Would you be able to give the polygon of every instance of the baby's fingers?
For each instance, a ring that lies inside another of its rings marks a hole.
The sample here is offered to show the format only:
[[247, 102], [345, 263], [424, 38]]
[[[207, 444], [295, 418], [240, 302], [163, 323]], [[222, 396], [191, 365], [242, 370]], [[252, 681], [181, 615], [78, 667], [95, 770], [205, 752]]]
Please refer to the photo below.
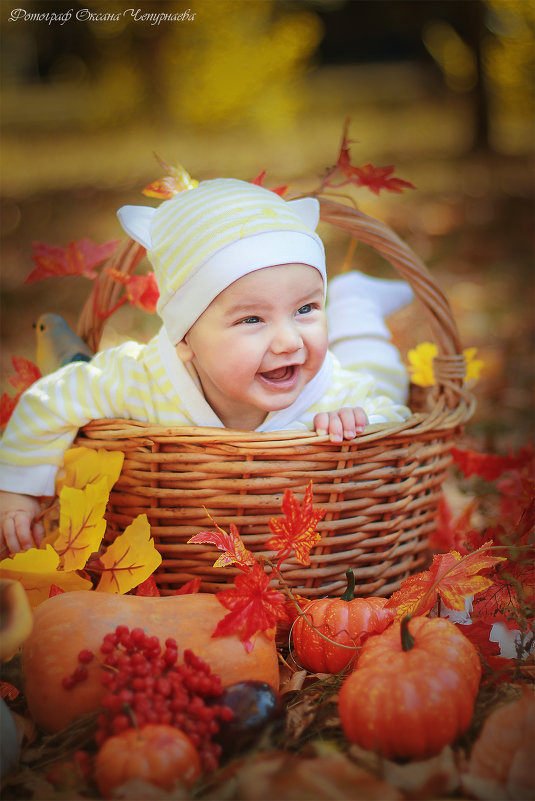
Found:
[[2, 521], [2, 531], [3, 537], [10, 552], [13, 553], [28, 549], [34, 546], [31, 529], [31, 519], [29, 515], [23, 512], [15, 512], [14, 514], [4, 517]]

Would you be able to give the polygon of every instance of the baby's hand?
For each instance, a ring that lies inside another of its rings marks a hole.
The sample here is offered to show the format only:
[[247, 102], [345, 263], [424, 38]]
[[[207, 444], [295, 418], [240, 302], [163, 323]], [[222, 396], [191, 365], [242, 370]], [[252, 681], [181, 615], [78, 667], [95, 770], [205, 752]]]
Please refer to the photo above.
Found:
[[329, 434], [331, 442], [342, 442], [343, 439], [352, 439], [358, 434], [363, 433], [364, 429], [368, 422], [367, 416], [363, 409], [359, 407], [345, 407], [337, 411], [325, 412], [318, 413], [314, 418], [314, 425], [316, 433], [320, 435]]
[[9, 550], [9, 552], [14, 553], [39, 545], [44, 535], [44, 528], [42, 522], [33, 522], [35, 517], [42, 511], [40, 505], [35, 497], [23, 494], [0, 491], [0, 551]]

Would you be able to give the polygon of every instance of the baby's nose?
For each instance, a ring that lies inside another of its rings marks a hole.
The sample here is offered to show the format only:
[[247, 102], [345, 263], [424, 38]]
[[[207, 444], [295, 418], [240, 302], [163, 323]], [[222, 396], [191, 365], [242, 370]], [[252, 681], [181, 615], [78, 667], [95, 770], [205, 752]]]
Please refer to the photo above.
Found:
[[303, 347], [303, 341], [295, 325], [291, 323], [278, 326], [271, 343], [271, 350], [275, 353], [283, 353], [294, 352]]

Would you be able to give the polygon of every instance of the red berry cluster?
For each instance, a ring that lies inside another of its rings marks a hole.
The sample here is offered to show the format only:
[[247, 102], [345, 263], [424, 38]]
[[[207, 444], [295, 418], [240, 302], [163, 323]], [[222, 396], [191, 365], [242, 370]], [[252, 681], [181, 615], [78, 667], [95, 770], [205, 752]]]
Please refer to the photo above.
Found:
[[86, 666], [88, 664], [93, 660], [94, 656], [93, 652], [87, 649], [83, 649], [78, 655], [78, 662], [80, 663], [71, 674], [62, 679], [62, 686], [68, 690], [73, 689], [75, 685], [86, 680], [88, 676], [88, 670]]
[[216, 699], [223, 690], [219, 676], [212, 673], [207, 663], [189, 650], [183, 651], [183, 664], [177, 664], [178, 648], [175, 639], [167, 638], [163, 649], [157, 637], [149, 636], [140, 628], [130, 629], [126, 626], [118, 626], [113, 633], [106, 634], [100, 648], [102, 658], [101, 682], [107, 689], [102, 701], [103, 710], [99, 716], [96, 741], [99, 746], [109, 737], [132, 727], [141, 727], [146, 724], [164, 724], [176, 726], [186, 734], [198, 751], [204, 771], [209, 772], [217, 768], [222, 748], [212, 740], [219, 731], [221, 722], [232, 720], [234, 714], [229, 708], [209, 702], [205, 704], [205, 699]]

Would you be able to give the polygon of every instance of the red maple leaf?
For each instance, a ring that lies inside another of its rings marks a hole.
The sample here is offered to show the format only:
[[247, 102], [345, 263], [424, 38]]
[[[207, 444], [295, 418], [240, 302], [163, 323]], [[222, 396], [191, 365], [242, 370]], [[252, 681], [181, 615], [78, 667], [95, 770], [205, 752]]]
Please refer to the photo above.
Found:
[[241, 568], [255, 564], [255, 558], [253, 554], [246, 549], [239, 535], [235, 524], [230, 523], [230, 534], [228, 534], [215, 523], [217, 531], [209, 531], [201, 532], [195, 535], [188, 540], [188, 544], [197, 543], [216, 545], [215, 546], [224, 553], [215, 561], [214, 567], [222, 567], [234, 564]]
[[461, 514], [454, 520], [452, 512], [445, 498], [441, 498], [438, 508], [437, 525], [436, 529], [431, 533], [429, 541], [431, 549], [443, 553], [453, 549], [466, 554], [466, 540], [467, 534], [470, 529], [470, 524], [472, 515], [478, 503], [478, 499], [473, 499], [465, 508]]
[[37, 380], [41, 377], [41, 373], [38, 367], [26, 358], [14, 356], [11, 359], [15, 374], [8, 377], [8, 381], [17, 391], [16, 395], [12, 397], [6, 392], [0, 398], [0, 430], [4, 429], [14, 410], [22, 393]]
[[50, 584], [49, 594], [49, 598], [53, 597], [56, 595], [61, 594], [65, 592], [62, 588], [54, 584]]
[[358, 186], [365, 186], [378, 196], [382, 189], [392, 192], [399, 193], [408, 188], [415, 189], [414, 184], [393, 176], [394, 166], [376, 167], [370, 163], [361, 166], [351, 165], [350, 148], [351, 141], [347, 136], [350, 119], [346, 119], [344, 127], [341, 148], [334, 171], [338, 170], [346, 179], [345, 183], [353, 183]]
[[110, 241], [99, 246], [86, 237], [76, 242], [71, 241], [67, 247], [63, 248], [38, 242], [32, 245], [33, 249], [32, 260], [36, 266], [26, 278], [24, 283], [30, 283], [53, 276], [74, 275], [82, 275], [93, 280], [97, 275], [94, 269], [114, 252], [119, 240]]
[[415, 188], [413, 184], [404, 180], [398, 178], [392, 177], [394, 170], [394, 166], [375, 167], [370, 162], [360, 167], [353, 167], [354, 182], [359, 186], [367, 186], [374, 194], [379, 195], [381, 190], [384, 189], [391, 192], [400, 193], [407, 188]]
[[310, 550], [322, 537], [316, 530], [317, 523], [323, 518], [326, 513], [324, 509], [314, 509], [312, 502], [312, 483], [310, 482], [305, 493], [301, 507], [291, 490], [286, 490], [283, 497], [282, 510], [286, 517], [282, 519], [270, 518], [269, 526], [274, 536], [266, 543], [266, 547], [277, 552], [277, 560], [279, 565], [294, 549], [297, 560], [307, 567], [310, 563]]
[[[274, 188], [268, 188], [273, 192], [281, 197], [285, 195], [289, 187], [288, 185], [284, 185]], [[266, 170], [264, 170], [250, 182], [253, 184], [263, 187], [263, 182], [266, 174]]]
[[136, 596], [153, 597], [160, 597], [160, 593], [155, 579], [154, 574], [153, 574], [144, 581], [139, 584], [136, 588], [135, 594]]
[[113, 268], [107, 268], [107, 272], [113, 280], [125, 286], [125, 294], [107, 315], [114, 313], [121, 305], [128, 301], [134, 307], [136, 306], [149, 313], [154, 313], [156, 309], [159, 293], [155, 275], [153, 271], [140, 275], [127, 275]]
[[468, 625], [456, 624], [458, 628], [473, 644], [477, 649], [479, 653], [485, 660], [492, 656], [500, 656], [500, 647], [498, 643], [489, 641], [492, 624], [481, 620], [477, 620]]
[[463, 450], [453, 447], [450, 451], [454, 461], [467, 478], [474, 474], [488, 481], [493, 481], [497, 479], [504, 473], [508, 471], [521, 469], [533, 459], [533, 454], [527, 449], [522, 449], [517, 457], [513, 455], [501, 456], [502, 455], [480, 453], [470, 449]]
[[256, 633], [272, 629], [278, 621], [286, 618], [285, 603], [285, 594], [269, 588], [269, 578], [261, 565], [256, 562], [252, 567], [245, 567], [242, 572], [236, 576], [233, 588], [218, 592], [216, 596], [220, 603], [227, 609], [231, 610], [217, 625], [212, 637], [237, 634], [249, 653], [254, 645], [251, 639]]
[[201, 578], [195, 578], [183, 584], [173, 595], [179, 595], [194, 594], [198, 593], [200, 588], [201, 582]]

